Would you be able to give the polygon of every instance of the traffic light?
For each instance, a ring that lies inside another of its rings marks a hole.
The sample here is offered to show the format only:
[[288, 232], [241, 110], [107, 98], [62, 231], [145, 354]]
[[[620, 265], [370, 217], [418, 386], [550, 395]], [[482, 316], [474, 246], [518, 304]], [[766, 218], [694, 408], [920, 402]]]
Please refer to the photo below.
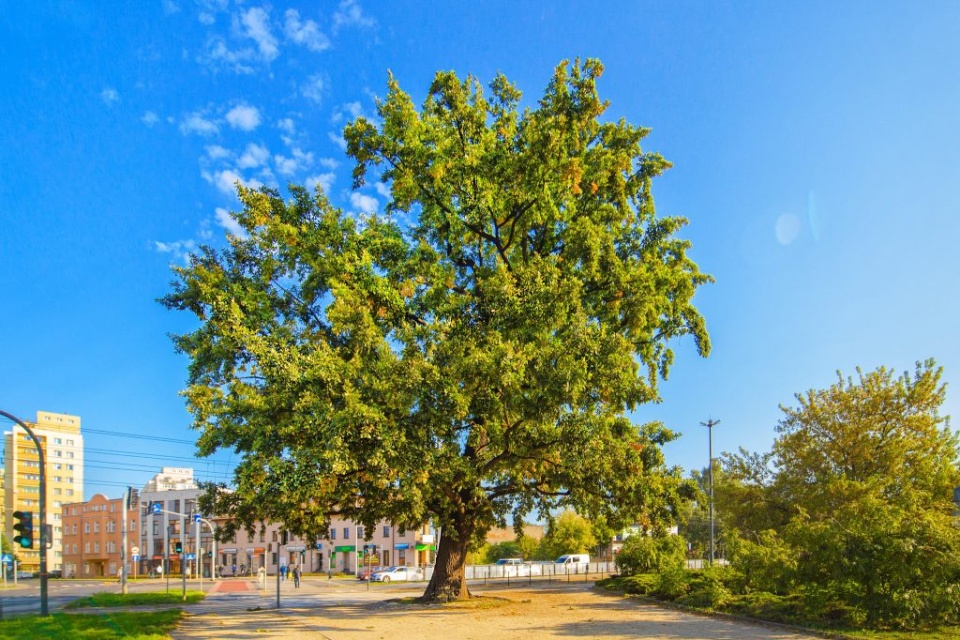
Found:
[[15, 535], [13, 539], [22, 548], [33, 548], [33, 531], [32, 512], [15, 511], [12, 515], [17, 521], [13, 528], [20, 535]]
[[182, 553], [183, 547], [182, 543], [178, 541], [178, 542], [175, 543], [175, 552], [178, 554]]

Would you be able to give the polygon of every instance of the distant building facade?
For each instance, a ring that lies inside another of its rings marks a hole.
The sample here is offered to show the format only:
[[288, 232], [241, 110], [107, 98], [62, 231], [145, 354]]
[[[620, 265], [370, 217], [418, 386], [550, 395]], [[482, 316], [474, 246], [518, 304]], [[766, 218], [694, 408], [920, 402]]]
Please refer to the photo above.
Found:
[[[137, 571], [147, 574], [156, 574], [161, 571], [178, 575], [184, 570], [193, 576], [201, 568], [204, 576], [210, 576], [215, 559], [213, 553], [212, 521], [204, 515], [200, 523], [194, 522], [194, 516], [198, 514], [197, 501], [201, 492], [194, 478], [192, 468], [165, 467], [142, 488], [139, 495], [141, 514], [140, 545], [141, 557]], [[180, 554], [175, 550], [177, 542], [182, 545]], [[200, 529], [199, 548], [197, 542], [197, 525]]]
[[[63, 577], [89, 578], [100, 577], [116, 577], [120, 568], [123, 530], [123, 498], [109, 499], [97, 493], [89, 501], [63, 505]], [[128, 575], [134, 575], [133, 567], [130, 562], [132, 548], [136, 548], [139, 540], [139, 509], [134, 508], [127, 511], [127, 567]]]
[[[40, 442], [45, 457], [47, 523], [52, 526], [52, 546], [47, 553], [47, 570], [63, 570], [63, 539], [62, 506], [66, 503], [82, 500], [84, 488], [84, 458], [80, 416], [38, 411], [36, 422], [27, 423]], [[18, 424], [10, 430], [4, 433], [4, 494], [3, 525], [5, 534], [12, 545], [14, 520], [13, 511], [29, 511], [33, 513], [34, 531], [34, 549], [16, 549], [24, 570], [39, 571], [40, 523], [39, 513], [40, 493], [39, 457], [32, 439]]]

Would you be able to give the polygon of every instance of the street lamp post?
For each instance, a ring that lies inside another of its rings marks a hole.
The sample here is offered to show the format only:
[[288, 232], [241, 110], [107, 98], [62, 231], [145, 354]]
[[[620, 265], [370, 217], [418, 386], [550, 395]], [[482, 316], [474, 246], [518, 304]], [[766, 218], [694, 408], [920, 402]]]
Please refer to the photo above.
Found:
[[709, 453], [709, 565], [712, 566], [714, 562], [714, 504], [713, 481], [713, 465], [712, 442], [712, 428], [721, 422], [711, 418], [706, 422], [700, 425], [708, 427]]
[[[48, 585], [47, 562], [47, 544], [52, 545], [52, 539], [48, 541], [48, 534], [46, 504], [46, 476], [44, 451], [38, 438], [26, 424], [15, 416], [4, 411], [0, 411], [1, 415], [15, 422], [26, 431], [32, 440], [37, 450], [39, 469], [39, 515], [40, 527], [38, 539], [39, 543], [40, 593], [41, 616], [48, 616]], [[50, 532], [52, 538], [52, 526]]]

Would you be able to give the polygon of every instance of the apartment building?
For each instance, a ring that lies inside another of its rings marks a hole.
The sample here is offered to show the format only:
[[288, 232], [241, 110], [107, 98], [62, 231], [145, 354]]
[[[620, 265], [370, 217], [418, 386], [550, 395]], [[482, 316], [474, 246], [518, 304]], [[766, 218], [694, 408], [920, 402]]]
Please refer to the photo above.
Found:
[[[82, 500], [84, 488], [84, 458], [80, 416], [38, 411], [36, 422], [26, 422], [39, 440], [45, 457], [47, 522], [52, 526], [52, 546], [47, 553], [47, 568], [51, 571], [63, 569], [63, 541], [62, 508], [64, 503]], [[39, 535], [40, 471], [39, 458], [33, 439], [17, 424], [11, 430], [4, 433], [4, 492], [3, 525], [5, 534], [12, 540], [14, 520], [12, 515], [14, 511], [29, 511], [34, 513], [35, 539], [34, 549], [17, 549], [24, 570], [39, 571]]]
[[[428, 526], [415, 530], [406, 530], [386, 522], [379, 523], [370, 531], [352, 521], [336, 518], [331, 523], [328, 537], [310, 541], [290, 535], [284, 544], [281, 525], [270, 523], [256, 528], [252, 534], [241, 529], [231, 540], [220, 545], [216, 556], [223, 575], [230, 576], [234, 570], [254, 573], [263, 566], [268, 574], [275, 574], [280, 565], [292, 566], [299, 565], [307, 572], [355, 573], [366, 565], [402, 565], [415, 567], [433, 564], [436, 554], [437, 532]], [[376, 545], [377, 553], [370, 552], [368, 545]]]
[[[180, 575], [183, 570], [194, 576], [199, 565], [205, 577], [212, 575], [214, 542], [212, 536], [213, 522], [197, 510], [197, 499], [201, 492], [194, 477], [192, 468], [165, 467], [140, 490], [140, 514], [141, 524], [139, 535], [141, 551], [138, 572], [155, 575], [161, 572]], [[175, 552], [177, 543], [182, 544], [180, 553]], [[200, 522], [194, 521], [197, 515], [202, 515]], [[198, 527], [200, 531], [199, 546], [197, 535]]]
[[[121, 554], [123, 535], [123, 498], [109, 499], [97, 493], [90, 501], [63, 505], [63, 577], [91, 578], [96, 577], [116, 577], [121, 565]], [[132, 549], [136, 549], [139, 539], [139, 508], [134, 508], [127, 511], [127, 575], [135, 575], [134, 567], [130, 564]]]

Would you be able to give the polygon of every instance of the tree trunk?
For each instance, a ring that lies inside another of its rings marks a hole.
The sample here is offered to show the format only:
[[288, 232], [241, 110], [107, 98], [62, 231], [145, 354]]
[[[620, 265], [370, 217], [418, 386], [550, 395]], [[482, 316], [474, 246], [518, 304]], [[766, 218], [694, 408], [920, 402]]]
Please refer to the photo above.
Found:
[[442, 535], [440, 539], [434, 572], [425, 592], [419, 600], [424, 603], [433, 602], [446, 602], [469, 599], [470, 595], [465, 578], [465, 564], [470, 536], [462, 534], [457, 539], [450, 535]]

